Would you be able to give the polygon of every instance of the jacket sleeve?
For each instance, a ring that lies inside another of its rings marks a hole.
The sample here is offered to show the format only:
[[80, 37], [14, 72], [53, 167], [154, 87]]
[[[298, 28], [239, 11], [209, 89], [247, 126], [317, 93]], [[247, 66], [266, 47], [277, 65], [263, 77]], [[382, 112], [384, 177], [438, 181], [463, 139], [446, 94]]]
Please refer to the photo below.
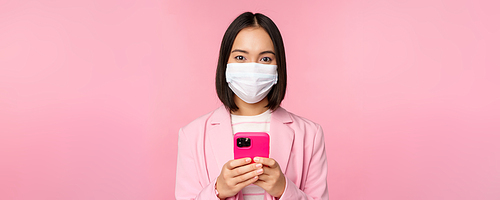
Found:
[[195, 155], [193, 151], [195, 150], [193, 145], [196, 145], [183, 131], [182, 127], [179, 132], [178, 139], [178, 147], [177, 164], [176, 173], [175, 196], [176, 200], [219, 200], [215, 192], [215, 184], [216, 180], [211, 181], [208, 185], [203, 185], [202, 177], [200, 175], [201, 170], [200, 168], [202, 164], [200, 164]]
[[322, 128], [318, 124], [318, 128], [315, 135], [312, 154], [308, 169], [306, 177], [305, 183], [302, 187], [302, 190], [292, 181], [286, 178], [286, 183], [285, 190], [280, 199], [313, 200], [328, 200], [329, 198], [328, 194], [327, 177], [327, 163], [325, 145], [323, 132]]

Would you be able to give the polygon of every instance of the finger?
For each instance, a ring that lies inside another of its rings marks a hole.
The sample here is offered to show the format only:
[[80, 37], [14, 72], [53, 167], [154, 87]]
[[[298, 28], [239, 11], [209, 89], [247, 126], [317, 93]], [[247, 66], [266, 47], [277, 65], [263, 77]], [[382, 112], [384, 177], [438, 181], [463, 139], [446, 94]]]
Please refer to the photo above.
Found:
[[261, 181], [266, 182], [272, 179], [273, 175], [273, 170], [271, 168], [267, 167], [263, 167], [263, 171], [262, 174], [259, 175], [259, 181]]
[[260, 187], [264, 189], [264, 188], [268, 188], [269, 187], [269, 183], [260, 179], [258, 179], [258, 180], [252, 183], [253, 184]]
[[248, 164], [235, 168], [231, 170], [230, 169], [230, 173], [232, 177], [236, 177], [250, 172], [255, 170], [260, 169], [264, 166], [263, 165], [259, 163], [256, 163], [252, 164]]
[[249, 185], [254, 183], [258, 180], [258, 176], [251, 176], [251, 177], [244, 181], [236, 184], [235, 187], [239, 190], [240, 190]]
[[260, 180], [260, 177], [257, 181], [253, 182], [253, 184], [258, 186], [262, 188], [265, 188], [266, 184], [265, 186], [266, 182], [262, 180]]
[[238, 167], [245, 165], [251, 162], [251, 158], [243, 158], [234, 160], [228, 162], [226, 166], [229, 170], [231, 170]]
[[274, 159], [270, 158], [258, 157], [254, 157], [254, 161], [257, 163], [262, 163], [262, 164], [270, 167], [271, 168], [275, 168], [279, 166], [277, 162]]
[[253, 179], [253, 178], [257, 177], [257, 179], [257, 181], [259, 177], [258, 176], [262, 174], [263, 173], [263, 169], [261, 167], [260, 169], [254, 170], [236, 177], [233, 179], [236, 181], [236, 185], [237, 185], [241, 183], [245, 182], [249, 179]]

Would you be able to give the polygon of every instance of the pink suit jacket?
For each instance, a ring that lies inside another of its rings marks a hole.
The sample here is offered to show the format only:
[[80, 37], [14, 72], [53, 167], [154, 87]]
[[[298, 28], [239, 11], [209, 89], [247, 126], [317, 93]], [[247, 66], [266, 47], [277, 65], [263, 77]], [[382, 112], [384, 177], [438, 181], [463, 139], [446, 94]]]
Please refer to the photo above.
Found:
[[[288, 112], [281, 107], [272, 112], [270, 126], [270, 157], [276, 160], [286, 178], [286, 185], [284, 193], [280, 199], [293, 200], [328, 199], [327, 178], [327, 164], [323, 132], [321, 126], [311, 121]], [[233, 159], [233, 136], [230, 117], [230, 113], [222, 106], [217, 109], [197, 119], [180, 129], [178, 139], [178, 149], [175, 196], [179, 200], [191, 199], [204, 200], [218, 200], [215, 190], [215, 183], [224, 164]], [[244, 200], [241, 192], [228, 199]], [[265, 200], [277, 199], [266, 193]]]

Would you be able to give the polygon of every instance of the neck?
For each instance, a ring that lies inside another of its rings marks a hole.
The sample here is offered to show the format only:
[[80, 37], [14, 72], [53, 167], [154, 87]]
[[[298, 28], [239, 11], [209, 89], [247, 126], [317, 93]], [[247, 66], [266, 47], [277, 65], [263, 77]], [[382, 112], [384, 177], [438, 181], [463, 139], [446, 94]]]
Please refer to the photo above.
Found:
[[239, 109], [236, 111], [232, 112], [232, 114], [246, 116], [251, 116], [258, 115], [264, 112], [269, 109], [266, 107], [264, 107], [268, 104], [268, 100], [266, 96], [263, 100], [262, 100], [256, 103], [252, 104], [247, 103], [242, 100], [237, 96], [235, 95], [233, 99], [234, 99], [235, 103], [238, 107]]

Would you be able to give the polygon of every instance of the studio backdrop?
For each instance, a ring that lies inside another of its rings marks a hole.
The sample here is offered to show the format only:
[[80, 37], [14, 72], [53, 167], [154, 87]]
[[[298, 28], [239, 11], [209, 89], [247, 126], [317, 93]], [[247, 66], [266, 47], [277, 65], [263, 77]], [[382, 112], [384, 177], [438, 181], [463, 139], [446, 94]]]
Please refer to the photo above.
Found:
[[289, 111], [321, 124], [325, 134], [328, 165], [328, 183], [330, 199], [357, 200], [405, 199], [410, 200], [472, 199], [491, 200], [500, 198], [500, 125], [499, 61], [500, 33], [498, 5], [495, 1], [438, 0], [384, 1], [341, 0], [337, 1], [251, 1], [111, 0], [69, 1], [56, 0], [24, 1], [2, 0], [0, 8], [0, 199], [79, 199], [173, 199], [177, 153], [177, 135], [180, 127], [220, 106], [215, 90], [215, 72], [220, 44], [224, 32], [235, 17], [246, 11], [263, 13], [273, 19], [283, 35], [287, 59], [288, 89], [282, 106]]

